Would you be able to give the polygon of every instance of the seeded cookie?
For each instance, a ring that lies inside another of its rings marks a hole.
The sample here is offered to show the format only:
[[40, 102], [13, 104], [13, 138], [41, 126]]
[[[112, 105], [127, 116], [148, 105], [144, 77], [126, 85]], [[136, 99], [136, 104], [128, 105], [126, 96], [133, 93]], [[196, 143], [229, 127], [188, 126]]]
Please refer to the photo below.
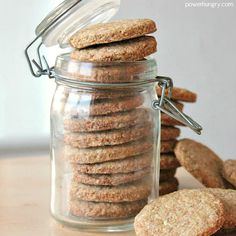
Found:
[[64, 154], [65, 158], [69, 160], [72, 163], [84, 164], [88, 164], [99, 163], [114, 160], [124, 159], [125, 158], [143, 154], [144, 153], [152, 151], [153, 147], [153, 144], [151, 140], [147, 139], [142, 139], [140, 140], [120, 145], [109, 146], [90, 148], [82, 149], [78, 148], [74, 148], [70, 146], [66, 145], [64, 150]]
[[90, 26], [82, 29], [75, 33], [70, 39], [70, 43], [72, 47], [79, 49], [94, 45], [111, 43], [139, 37], [148, 34], [152, 33], [156, 31], [156, 26], [155, 22], [149, 19], [130, 19], [126, 20], [120, 20], [106, 23], [102, 23]]
[[156, 52], [157, 50], [157, 43], [154, 37], [150, 36], [143, 36], [138, 38], [137, 38], [120, 42], [118, 42], [102, 45], [98, 45], [83, 49], [79, 50], [72, 51], [70, 55], [71, 58], [78, 61], [89, 62], [106, 62], [123, 61], [121, 62], [128, 61], [136, 61], [141, 60], [146, 57]]
[[81, 102], [77, 100], [73, 103], [72, 104], [69, 100], [67, 103], [64, 110], [65, 116], [75, 117], [82, 116], [86, 117], [91, 116], [105, 115], [118, 112], [130, 111], [142, 105], [144, 101], [144, 97], [140, 95], [136, 95], [138, 96], [125, 97], [118, 99], [108, 99], [102, 100], [98, 102], [93, 101], [84, 103], [79, 103]]
[[113, 218], [131, 217], [137, 215], [143, 207], [147, 204], [147, 200], [143, 199], [145, 200], [142, 200], [131, 202], [116, 203], [100, 202], [90, 202], [86, 201], [76, 200], [70, 202], [70, 211], [72, 215], [79, 217], [90, 217], [97, 218], [95, 217], [101, 218], [106, 217]]
[[223, 189], [215, 188], [206, 188], [201, 190], [206, 191], [207, 191], [213, 194], [217, 197], [223, 202], [225, 211], [225, 220], [223, 226], [224, 229], [227, 229], [236, 228], [236, 190]]
[[142, 126], [136, 126], [126, 129], [115, 130], [90, 133], [65, 133], [64, 136], [64, 140], [65, 144], [80, 148], [96, 147], [110, 145], [115, 145], [122, 144], [130, 142], [135, 141], [148, 136], [152, 136], [152, 125], [149, 123], [147, 123]]
[[236, 160], [227, 160], [223, 163], [223, 167], [222, 171], [223, 177], [235, 187], [236, 187]]
[[170, 153], [168, 154], [161, 154], [160, 159], [160, 167], [161, 171], [163, 169], [169, 169], [176, 168], [180, 166], [179, 162], [175, 156], [175, 155]]
[[168, 141], [161, 141], [160, 150], [161, 153], [170, 153], [174, 151], [174, 148], [176, 144], [177, 140], [170, 140]]
[[161, 140], [166, 141], [175, 139], [180, 136], [180, 129], [176, 127], [174, 127], [162, 126], [161, 129]]
[[172, 192], [177, 191], [178, 189], [179, 184], [177, 179], [174, 177], [171, 178], [171, 179], [161, 182], [160, 181], [159, 188], [159, 194], [160, 196], [171, 193]]
[[122, 185], [114, 186], [98, 186], [86, 185], [74, 182], [72, 182], [71, 191], [71, 195], [72, 199], [77, 199], [86, 201], [103, 202], [125, 202], [136, 201], [140, 200], [145, 199], [150, 195], [151, 187], [149, 181], [149, 179], [145, 180], [139, 181], [136, 182]]
[[84, 184], [91, 185], [97, 185], [112, 186], [116, 186], [118, 185], [136, 181], [146, 176], [150, 175], [150, 167], [149, 167], [136, 171], [127, 173], [107, 174], [88, 174], [80, 173], [78, 172], [74, 174], [73, 181]]
[[137, 236], [142, 236], [146, 235], [151, 236], [160, 236], [193, 235], [204, 236], [211, 235], [221, 228], [224, 222], [224, 207], [222, 202], [212, 194], [198, 190], [181, 190], [161, 197], [144, 207], [139, 214], [135, 218], [134, 227]]
[[[171, 99], [181, 101], [188, 102], [192, 102], [192, 103], [196, 102], [197, 98], [197, 95], [194, 93], [186, 89], [174, 87], [172, 90], [172, 95]], [[157, 90], [158, 97], [159, 96], [161, 96], [161, 89], [158, 85]], [[168, 93], [166, 90], [166, 94]]]
[[218, 188], [225, 188], [222, 176], [221, 177], [221, 172], [223, 164], [221, 159], [210, 149], [204, 145], [195, 141], [188, 139], [183, 139], [176, 144], [175, 149], [175, 154], [181, 165], [204, 185], [207, 187]]
[[78, 117], [70, 119], [65, 119], [64, 122], [64, 129], [74, 132], [84, 132], [101, 131], [108, 130], [125, 128], [139, 124], [148, 121], [149, 115], [149, 114], [147, 109], [139, 108], [141, 109], [135, 109], [129, 112], [125, 112], [115, 113], [111, 115], [100, 116], [86, 117]]
[[167, 181], [171, 179], [173, 179], [173, 178], [176, 173], [176, 168], [171, 168], [173, 169], [161, 169], [160, 172], [160, 181], [162, 182]]
[[94, 164], [72, 164], [73, 170], [81, 173], [90, 174], [108, 174], [127, 173], [137, 171], [151, 166], [152, 159], [153, 153], [151, 152], [147, 152], [149, 153], [140, 154], [142, 155], [127, 158], [120, 160], [110, 161]]

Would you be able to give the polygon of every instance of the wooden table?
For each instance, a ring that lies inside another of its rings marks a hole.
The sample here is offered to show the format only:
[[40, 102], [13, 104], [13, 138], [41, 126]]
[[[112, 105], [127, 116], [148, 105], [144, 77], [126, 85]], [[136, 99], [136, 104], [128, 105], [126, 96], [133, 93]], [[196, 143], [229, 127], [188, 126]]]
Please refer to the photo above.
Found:
[[[84, 236], [98, 236], [102, 235], [113, 236], [119, 235], [126, 236], [134, 236], [133, 232], [118, 234], [96, 234], [80, 232], [70, 228], [65, 227], [57, 223], [50, 215], [49, 210], [50, 176], [50, 161], [48, 156], [39, 156], [37, 157], [20, 157], [4, 158], [0, 159], [0, 235], [5, 236]], [[180, 182], [181, 188], [197, 188], [202, 186], [193, 178], [184, 169], [180, 168], [177, 174]]]

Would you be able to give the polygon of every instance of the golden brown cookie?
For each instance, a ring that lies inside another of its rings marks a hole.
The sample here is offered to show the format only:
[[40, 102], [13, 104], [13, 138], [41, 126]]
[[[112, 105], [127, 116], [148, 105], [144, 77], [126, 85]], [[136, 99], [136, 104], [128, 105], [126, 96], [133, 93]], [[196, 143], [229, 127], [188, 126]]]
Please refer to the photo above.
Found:
[[104, 44], [121, 41], [138, 37], [155, 32], [156, 30], [156, 26], [155, 22], [149, 19], [129, 19], [125, 20], [119, 20], [111, 22], [105, 23], [101, 23], [89, 26], [80, 30], [73, 35], [70, 39], [70, 43], [72, 47], [79, 49], [85, 48], [93, 45]]
[[169, 153], [174, 151], [175, 143], [176, 145], [177, 140], [170, 140], [168, 141], [161, 141], [160, 150], [161, 153]]
[[222, 172], [224, 178], [235, 187], [236, 187], [236, 160], [227, 160], [223, 163], [223, 167]]
[[74, 148], [70, 146], [66, 145], [64, 151], [64, 153], [65, 159], [69, 160], [72, 163], [84, 164], [88, 164], [99, 163], [114, 160], [124, 159], [125, 158], [143, 154], [144, 153], [152, 151], [153, 147], [153, 144], [151, 140], [147, 139], [142, 139], [140, 140], [120, 145], [109, 146], [90, 148], [82, 149], [78, 148]]
[[64, 136], [64, 143], [73, 147], [84, 148], [94, 147], [118, 145], [138, 140], [148, 136], [151, 137], [152, 135], [152, 125], [149, 123], [144, 123], [143, 126], [136, 126], [126, 129], [115, 130], [90, 133], [65, 133]]
[[147, 200], [145, 199], [143, 200], [142, 200], [131, 202], [114, 203], [104, 202], [90, 202], [86, 201], [76, 200], [70, 202], [70, 210], [71, 214], [78, 217], [82, 217], [105, 218], [107, 217], [112, 218], [116, 218], [131, 217], [137, 215], [143, 207], [147, 204]]
[[173, 169], [161, 169], [160, 172], [160, 182], [169, 181], [167, 180], [173, 179], [173, 178], [176, 173], [176, 168], [171, 168]]
[[70, 57], [75, 60], [83, 62], [107, 62], [122, 61], [120, 62], [129, 61], [136, 61], [141, 60], [146, 57], [156, 52], [157, 50], [157, 43], [154, 37], [150, 36], [143, 36], [138, 38], [127, 40], [120, 42], [116, 42], [108, 44], [100, 45], [93, 46], [88, 48], [72, 51]]
[[181, 190], [161, 197], [147, 205], [141, 211], [135, 218], [134, 227], [137, 236], [142, 236], [146, 235], [151, 236], [165, 236], [188, 235], [194, 236], [192, 235], [204, 236], [211, 235], [221, 228], [224, 222], [224, 207], [222, 202], [212, 194], [198, 190]]
[[161, 129], [161, 140], [166, 141], [172, 140], [175, 139], [180, 136], [180, 129], [176, 127], [162, 126]]
[[140, 200], [145, 199], [150, 195], [151, 189], [151, 183], [149, 179], [145, 180], [144, 180], [131, 183], [122, 185], [114, 186], [98, 186], [86, 185], [73, 182], [72, 181], [71, 192], [71, 198], [73, 199], [77, 199], [86, 201], [103, 202], [125, 202], [136, 201]]
[[225, 188], [222, 176], [221, 177], [221, 172], [223, 164], [221, 159], [210, 149], [206, 146], [202, 144], [192, 140], [188, 139], [184, 139], [176, 143], [175, 150], [175, 154], [181, 165], [191, 174], [196, 178], [204, 185], [207, 187], [218, 188]]
[[179, 186], [178, 180], [174, 177], [172, 177], [172, 178], [162, 182], [160, 182], [159, 187], [159, 194], [160, 196], [171, 193], [178, 190], [178, 186]]
[[[189, 102], [196, 102], [197, 98], [197, 95], [195, 93], [190, 91], [186, 89], [174, 87], [172, 91], [172, 95], [171, 99], [180, 101]], [[159, 87], [157, 87], [157, 93], [159, 97], [161, 94], [161, 88]], [[166, 95], [168, 92], [169, 91], [166, 91]]]
[[170, 153], [168, 154], [161, 154], [160, 159], [160, 167], [161, 171], [163, 169], [169, 169], [176, 168], [180, 166], [179, 162], [175, 156], [175, 155]]
[[141, 169], [133, 172], [126, 173], [106, 174], [88, 174], [80, 173], [78, 172], [74, 173], [73, 181], [76, 182], [89, 185], [97, 185], [112, 186], [116, 186], [118, 185], [136, 181], [146, 176], [150, 175], [150, 167], [146, 167], [148, 168]]
[[177, 125], [178, 126], [187, 126], [177, 120], [164, 113], [161, 113], [161, 124], [165, 126], [173, 126]]
[[90, 174], [108, 174], [127, 173], [137, 171], [147, 167], [150, 167], [151, 165], [153, 154], [152, 152], [148, 152], [140, 155], [119, 160], [109, 161], [93, 164], [72, 164], [74, 172], [75, 171], [77, 171], [81, 173]]
[[108, 130], [125, 128], [146, 122], [147, 122], [149, 118], [149, 114], [147, 109], [139, 108], [140, 109], [135, 109], [128, 112], [124, 112], [114, 113], [110, 115], [99, 116], [87, 117], [75, 117], [71, 119], [65, 119], [64, 122], [64, 129], [65, 129], [72, 132], [84, 132], [103, 131]]
[[225, 218], [223, 226], [224, 229], [228, 229], [235, 228], [236, 226], [236, 190], [223, 189], [217, 188], [206, 188], [201, 190], [206, 191], [207, 191], [213, 194], [223, 202], [225, 211]]

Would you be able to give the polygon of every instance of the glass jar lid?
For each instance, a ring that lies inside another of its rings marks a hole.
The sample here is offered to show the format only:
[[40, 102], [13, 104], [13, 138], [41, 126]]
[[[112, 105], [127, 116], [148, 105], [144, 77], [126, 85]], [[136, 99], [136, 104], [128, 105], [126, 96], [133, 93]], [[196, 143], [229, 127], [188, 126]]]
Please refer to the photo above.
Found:
[[75, 33], [82, 28], [86, 27], [86, 26], [98, 23], [104, 23], [109, 21], [116, 13], [119, 9], [120, 5], [120, 0], [65, 0], [57, 7], [45, 17], [41, 23], [37, 26], [36, 31], [36, 36], [42, 35], [42, 41], [45, 46], [53, 46], [59, 44], [61, 48], [65, 48], [69, 46], [68, 39]]

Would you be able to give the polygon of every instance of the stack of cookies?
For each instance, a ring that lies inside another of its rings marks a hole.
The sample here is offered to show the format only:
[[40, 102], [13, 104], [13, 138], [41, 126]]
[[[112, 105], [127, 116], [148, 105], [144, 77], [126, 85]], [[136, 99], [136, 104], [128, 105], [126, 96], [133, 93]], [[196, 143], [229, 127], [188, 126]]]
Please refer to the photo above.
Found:
[[[177, 139], [180, 135], [180, 128], [176, 126], [183, 126], [183, 124], [171, 117], [166, 114], [161, 113], [161, 143], [160, 172], [160, 195], [167, 194], [177, 190], [179, 185], [177, 177], [174, 177], [177, 169], [180, 165], [174, 153], [174, 148], [176, 144]], [[172, 99], [176, 106], [179, 110], [183, 111], [184, 104], [181, 102], [195, 103], [197, 98], [196, 94], [188, 90], [181, 88], [174, 87], [172, 91]], [[158, 86], [157, 91], [158, 96], [161, 96], [161, 88]]]
[[[64, 155], [71, 168], [71, 186], [68, 205], [71, 215], [78, 217], [105, 218], [125, 218], [135, 216], [146, 204], [151, 193], [152, 183], [152, 173], [151, 168], [153, 157], [153, 140], [155, 123], [153, 119], [153, 110], [145, 107], [145, 96], [137, 90], [128, 88], [116, 91], [96, 89], [91, 91], [82, 91], [69, 89], [66, 104], [64, 109], [65, 113], [64, 126]], [[75, 60], [85, 62], [127, 62], [140, 60], [156, 51], [156, 39], [145, 34], [155, 32], [156, 28], [154, 21], [148, 20], [126, 20], [91, 26], [76, 33], [70, 40], [71, 46], [76, 49], [69, 55]], [[127, 79], [134, 79], [132, 71], [140, 73], [143, 68], [128, 66], [128, 71], [112, 66], [101, 68], [94, 66], [94, 70], [89, 74], [77, 74], [76, 79], [104, 83], [112, 83], [123, 82]]]

